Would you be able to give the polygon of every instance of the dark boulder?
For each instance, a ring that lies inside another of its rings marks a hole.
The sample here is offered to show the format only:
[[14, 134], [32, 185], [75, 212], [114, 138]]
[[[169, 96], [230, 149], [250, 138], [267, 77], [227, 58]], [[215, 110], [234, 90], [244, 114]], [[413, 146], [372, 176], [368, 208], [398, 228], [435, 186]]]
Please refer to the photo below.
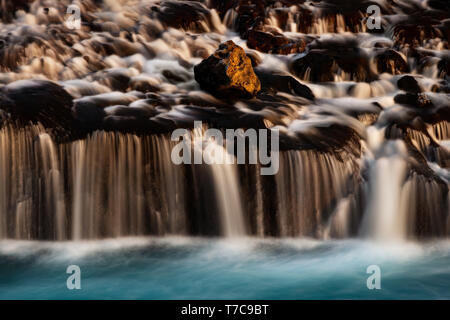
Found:
[[266, 32], [255, 30], [250, 30], [248, 33], [248, 39], [247, 44], [249, 48], [257, 50], [263, 52], [267, 53], [280, 54], [284, 54], [299, 53], [304, 51], [306, 46], [306, 41], [302, 39], [298, 39], [296, 40], [288, 38], [282, 34], [280, 34], [273, 32]]
[[369, 82], [375, 80], [377, 77], [370, 68], [368, 56], [360, 49], [337, 51], [330, 49], [311, 49], [306, 55], [294, 58], [290, 65], [290, 70], [297, 76], [303, 79], [315, 82], [321, 82], [334, 81], [334, 76], [341, 74], [344, 72], [348, 74], [351, 80], [358, 81], [358, 82], [365, 81]]
[[420, 86], [416, 79], [412, 76], [407, 75], [402, 77], [397, 81], [398, 88], [407, 92], [416, 94], [422, 92], [423, 92], [423, 90]]
[[171, 0], [165, 0], [150, 7], [149, 16], [162, 22], [164, 26], [199, 32], [204, 32], [208, 30], [204, 27], [206, 26], [212, 27], [210, 10], [205, 5], [197, 1], [189, 1], [179, 0], [175, 1]]
[[195, 79], [200, 85], [202, 89], [222, 98], [252, 98], [260, 91], [261, 85], [259, 80], [253, 70], [252, 63], [250, 59], [242, 48], [238, 46], [232, 41], [228, 41], [225, 43], [221, 44], [215, 53], [194, 67]]
[[93, 103], [89, 101], [85, 101], [81, 100], [82, 101], [76, 101], [73, 109], [75, 117], [79, 121], [81, 129], [83, 129], [86, 133], [95, 130], [100, 129], [102, 124], [103, 119], [106, 117], [106, 113], [103, 108], [99, 108], [98, 106]]
[[40, 80], [21, 80], [12, 83], [2, 88], [1, 93], [0, 108], [9, 113], [13, 119], [17, 120], [25, 124], [28, 122], [39, 122], [46, 127], [57, 129], [59, 133], [64, 132], [69, 132], [76, 128], [76, 122], [72, 112], [73, 99], [62, 87], [57, 84], [50, 81]]
[[334, 77], [333, 75], [336, 68], [334, 59], [329, 55], [325, 53], [321, 50], [311, 50], [308, 54], [294, 59], [290, 66], [291, 71], [297, 76], [303, 79], [308, 78], [308, 80], [315, 82], [324, 82], [333, 81]]
[[118, 131], [126, 133], [139, 133], [143, 132], [147, 133], [151, 133], [152, 124], [149, 118], [138, 118], [130, 116], [119, 116], [111, 115], [107, 116], [103, 119], [103, 128], [108, 131]]
[[275, 74], [272, 72], [260, 69], [256, 69], [255, 72], [261, 82], [262, 92], [270, 92], [274, 93], [279, 92], [283, 92], [288, 93], [306, 98], [312, 101], [315, 97], [313, 93], [310, 88], [302, 84], [293, 77], [289, 75]]
[[426, 108], [433, 107], [433, 105], [432, 101], [428, 98], [426, 94], [422, 93], [417, 94], [411, 93], [408, 93], [404, 94], [399, 94], [394, 97], [394, 101], [397, 103], [411, 106], [419, 108]]
[[370, 66], [370, 58], [366, 51], [360, 48], [359, 40], [356, 37], [347, 35], [338, 35], [333, 38], [317, 39], [307, 45], [307, 53], [294, 56], [290, 64], [290, 71], [294, 74], [302, 79], [319, 82], [333, 81], [336, 75], [341, 76], [346, 80], [351, 80], [359, 82], [368, 82], [376, 80], [377, 76]]

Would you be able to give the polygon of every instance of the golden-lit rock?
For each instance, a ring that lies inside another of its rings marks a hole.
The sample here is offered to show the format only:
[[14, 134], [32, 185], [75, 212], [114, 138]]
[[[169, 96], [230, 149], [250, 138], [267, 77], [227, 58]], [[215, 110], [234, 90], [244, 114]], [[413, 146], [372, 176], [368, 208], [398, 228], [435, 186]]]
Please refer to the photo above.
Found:
[[202, 89], [211, 93], [216, 96], [223, 98], [252, 98], [260, 91], [261, 87], [260, 82], [253, 69], [251, 60], [242, 48], [238, 46], [232, 41], [227, 41], [219, 46], [215, 53], [203, 61], [194, 68], [195, 78], [200, 85]]

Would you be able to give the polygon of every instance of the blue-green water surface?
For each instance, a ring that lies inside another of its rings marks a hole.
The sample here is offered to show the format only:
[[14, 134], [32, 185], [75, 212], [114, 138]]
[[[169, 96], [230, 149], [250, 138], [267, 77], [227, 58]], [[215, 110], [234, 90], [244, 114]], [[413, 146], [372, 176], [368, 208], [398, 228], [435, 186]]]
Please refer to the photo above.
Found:
[[[358, 240], [340, 240], [320, 241], [304, 239], [286, 239], [282, 240], [249, 238], [232, 240], [222, 239], [169, 237], [171, 238], [128, 238], [113, 240], [74, 242], [0, 241], [0, 299], [450, 299], [450, 242], [444, 241], [421, 244], [415, 243], [380, 243]], [[366, 268], [371, 265], [378, 265], [381, 271], [381, 290], [368, 290]], [[81, 290], [69, 290], [66, 283], [69, 276], [66, 272], [68, 265], [79, 265], [81, 272]]]

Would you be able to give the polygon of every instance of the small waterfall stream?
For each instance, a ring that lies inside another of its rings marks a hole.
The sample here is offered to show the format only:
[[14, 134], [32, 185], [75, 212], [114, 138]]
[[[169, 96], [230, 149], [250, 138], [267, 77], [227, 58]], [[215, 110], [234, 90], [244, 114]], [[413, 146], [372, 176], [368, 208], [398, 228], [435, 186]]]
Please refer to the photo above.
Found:
[[40, 150], [36, 154], [36, 156], [40, 156], [41, 159], [37, 159], [36, 163], [42, 161], [39, 166], [42, 171], [41, 182], [39, 186], [39, 198], [44, 199], [46, 209], [54, 215], [55, 235], [55, 240], [61, 240], [66, 239], [65, 225], [66, 225], [65, 199], [64, 198], [62, 173], [58, 159], [57, 148], [50, 136], [46, 132], [38, 135], [39, 142], [38, 142]]
[[[356, 182], [352, 180], [352, 172], [359, 169], [353, 162], [342, 162], [330, 155], [317, 153], [312, 151], [289, 151], [281, 155], [281, 163], [280, 172], [276, 176], [278, 204], [278, 224], [280, 229], [279, 234], [283, 236], [322, 236], [327, 220], [337, 218], [330, 215], [337, 201], [347, 195]], [[350, 233], [345, 235], [350, 236]]]
[[[237, 170], [235, 165], [231, 164], [212, 164], [210, 167], [213, 183], [215, 188], [216, 200], [218, 204], [222, 229], [222, 234], [226, 237], [246, 236], [246, 228], [244, 223], [242, 206], [239, 192], [240, 188], [237, 178]], [[214, 161], [214, 157], [223, 158], [226, 151], [222, 147], [217, 145], [213, 142], [209, 142], [215, 145], [211, 148], [209, 148], [210, 152], [215, 154], [207, 154], [205, 158]], [[226, 157], [230, 155], [225, 155]]]
[[405, 147], [402, 141], [384, 141], [384, 130], [373, 127], [367, 128], [370, 153], [374, 158], [369, 160], [370, 172], [370, 183], [368, 189], [368, 206], [365, 213], [361, 229], [361, 234], [380, 240], [402, 240], [406, 239], [407, 233], [407, 223], [411, 221], [407, 219], [407, 212], [405, 211], [404, 202], [409, 200], [411, 196], [410, 190], [404, 186], [407, 165], [404, 159], [406, 151]]

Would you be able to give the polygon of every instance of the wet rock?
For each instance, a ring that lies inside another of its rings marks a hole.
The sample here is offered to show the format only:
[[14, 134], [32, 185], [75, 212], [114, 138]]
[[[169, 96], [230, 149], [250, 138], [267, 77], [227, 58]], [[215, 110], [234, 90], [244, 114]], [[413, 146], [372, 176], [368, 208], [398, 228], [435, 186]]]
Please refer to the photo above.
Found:
[[146, 93], [149, 92], [156, 92], [160, 91], [160, 88], [159, 83], [156, 79], [142, 75], [140, 75], [132, 78], [129, 83], [129, 87], [131, 90], [135, 90]]
[[[324, 82], [333, 81], [334, 77], [334, 65], [335, 61], [332, 57], [317, 50], [311, 50], [307, 55], [294, 59], [290, 66], [293, 73], [299, 77], [304, 79], [307, 78], [314, 82]], [[309, 76], [307, 73], [309, 70]]]
[[[426, 158], [430, 160], [429, 161], [437, 163], [441, 168], [445, 168], [450, 169], [450, 150], [444, 146], [438, 145], [431, 145], [426, 148], [425, 152]], [[450, 178], [450, 173], [449, 171], [448, 177]]]
[[407, 92], [412, 93], [418, 93], [423, 92], [423, 90], [420, 86], [416, 79], [412, 76], [404, 76], [397, 81], [398, 88]]
[[79, 101], [75, 103], [73, 108], [74, 114], [77, 120], [79, 121], [81, 129], [86, 132], [95, 131], [93, 130], [101, 129], [102, 122], [107, 113], [104, 110], [93, 103], [89, 101]]
[[439, 12], [435, 11], [424, 11], [419, 8], [413, 12], [398, 19], [391, 27], [395, 44], [398, 46], [403, 46], [407, 44], [413, 47], [420, 46], [425, 40], [441, 37], [442, 34], [438, 27], [440, 21]]
[[131, 92], [126, 94], [121, 92], [114, 92], [105, 93], [93, 96], [88, 96], [75, 100], [75, 105], [84, 104], [90, 104], [94, 105], [98, 108], [104, 108], [115, 105], [128, 105], [133, 102], [140, 99], [131, 93]]
[[177, 70], [176, 72], [171, 70], [164, 70], [163, 69], [162, 74], [170, 83], [175, 84], [179, 83], [186, 82], [192, 79], [191, 74], [190, 74], [187, 72], [182, 72]]
[[102, 125], [105, 130], [112, 131], [118, 131], [126, 133], [146, 132], [150, 132], [149, 128], [151, 128], [151, 121], [147, 118], [140, 118], [124, 116], [118, 116], [112, 115], [104, 118]]
[[294, 78], [292, 76], [279, 74], [275, 74], [272, 72], [261, 69], [256, 69], [255, 72], [261, 82], [262, 92], [270, 92], [275, 93], [279, 91], [296, 95], [312, 100], [316, 98], [310, 88], [302, 84]]
[[80, 80], [69, 80], [61, 83], [66, 91], [75, 99], [85, 96], [95, 95], [110, 92], [111, 90], [107, 87], [100, 84], [96, 82], [89, 82], [84, 80]]
[[405, 94], [399, 94], [394, 97], [394, 100], [396, 103], [408, 105], [420, 108], [432, 107], [433, 105], [431, 101], [427, 96], [427, 95], [423, 93], [417, 94], [411, 93], [407, 93]]
[[11, 22], [12, 18], [13, 20], [14, 15], [17, 10], [23, 10], [28, 11], [31, 2], [34, 2], [31, 0], [16, 0], [12, 1], [2, 1], [0, 4], [0, 16], [1, 20], [5, 23]]
[[353, 155], [356, 157], [360, 157], [361, 153], [361, 138], [353, 128], [341, 124], [333, 123], [327, 126], [315, 127], [314, 130], [308, 133], [296, 132], [295, 135], [280, 135], [280, 150], [316, 150], [321, 152], [332, 153], [337, 157], [342, 160], [342, 156], [348, 157], [349, 155]]
[[244, 50], [232, 41], [228, 41], [225, 43], [221, 44], [215, 53], [194, 67], [195, 79], [200, 85], [202, 89], [222, 98], [252, 98], [260, 91], [261, 85], [259, 80], [254, 72], [250, 58], [246, 55]]
[[239, 1], [238, 5], [235, 9], [238, 15], [236, 23], [236, 28], [242, 38], [247, 39], [249, 30], [260, 27], [264, 24], [264, 20], [266, 16], [266, 5], [265, 1]]
[[[50, 35], [43, 32], [43, 27], [37, 27], [33, 29], [28, 26], [19, 27], [15, 33], [0, 33], [0, 68], [1, 72], [16, 71], [18, 66], [28, 63], [35, 58], [37, 54], [43, 55], [43, 52], [51, 51], [61, 53], [66, 53], [69, 55], [74, 55], [73, 50], [68, 48], [60, 43], [49, 41]], [[66, 38], [70, 38], [67, 35]]]
[[397, 52], [395, 50], [389, 49], [377, 55], [375, 59], [377, 67], [378, 73], [382, 73], [386, 72], [392, 74], [399, 74], [404, 73], [409, 71], [409, 67], [403, 57]]
[[304, 51], [306, 46], [306, 41], [302, 39], [294, 40], [288, 38], [281, 34], [277, 33], [266, 32], [254, 30], [250, 30], [248, 33], [248, 39], [247, 44], [249, 48], [255, 49], [259, 51], [267, 53], [280, 54], [284, 54], [299, 53]]
[[314, 48], [308, 51], [307, 55], [302, 55], [293, 59], [290, 65], [290, 70], [297, 76], [303, 79], [315, 82], [321, 82], [334, 81], [335, 75], [343, 75], [343, 72], [347, 73], [352, 81], [373, 81], [378, 77], [371, 70], [368, 57], [362, 49], [355, 47], [335, 47], [331, 46], [327, 48]]
[[119, 68], [113, 68], [115, 69], [102, 70], [96, 73], [91, 76], [92, 80], [97, 82], [110, 88], [116, 91], [125, 91], [129, 87], [130, 81], [132, 77], [137, 75], [137, 71], [135, 69]]
[[138, 31], [139, 34], [142, 35], [149, 41], [154, 39], [160, 37], [164, 30], [162, 24], [157, 21], [150, 19], [146, 17], [142, 17], [141, 21], [139, 22]]
[[160, 2], [160, 4], [151, 6], [149, 16], [155, 18], [160, 21], [166, 26], [199, 32], [203, 32], [208, 31], [208, 28], [212, 26], [211, 19], [211, 15], [209, 9], [203, 4], [197, 1], [177, 1], [168, 0]]
[[[109, 115], [125, 117], [145, 118], [149, 118], [156, 115], [154, 109], [152, 109], [139, 107], [119, 106], [121, 105], [117, 106], [112, 106], [105, 109], [105, 111]], [[141, 101], [143, 100], [138, 100]]]
[[75, 120], [71, 109], [73, 102], [72, 97], [59, 85], [50, 81], [40, 80], [19, 80], [1, 88], [0, 93], [2, 97], [0, 100], [0, 108], [10, 114], [12, 118], [25, 124], [28, 122], [39, 122], [47, 128], [56, 129], [61, 134], [69, 132], [76, 129]]
[[210, 3], [210, 7], [215, 8], [222, 18], [223, 18], [227, 11], [234, 7], [236, 5], [236, 1], [234, 0], [210, 0], [209, 3]]

